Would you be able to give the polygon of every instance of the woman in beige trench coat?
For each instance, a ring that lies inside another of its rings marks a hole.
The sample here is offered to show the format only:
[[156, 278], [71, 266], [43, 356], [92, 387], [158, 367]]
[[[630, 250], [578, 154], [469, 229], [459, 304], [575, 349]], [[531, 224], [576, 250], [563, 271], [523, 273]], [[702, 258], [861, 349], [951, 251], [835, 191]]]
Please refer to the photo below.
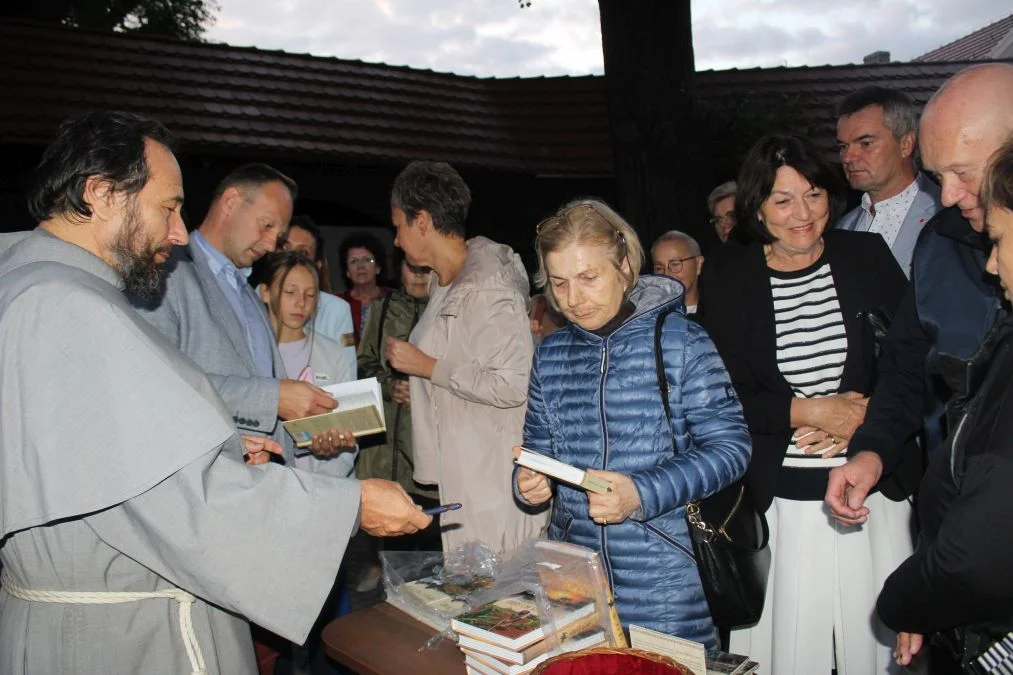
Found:
[[407, 342], [389, 339], [387, 354], [392, 367], [409, 375], [416, 482], [438, 485], [442, 503], [460, 502], [463, 508], [442, 515], [444, 551], [469, 541], [478, 540], [495, 552], [509, 552], [526, 539], [543, 535], [549, 510], [522, 506], [512, 496], [512, 447], [521, 441], [533, 347], [527, 314], [529, 284], [522, 262], [510, 248], [482, 237], [465, 240], [464, 227], [471, 195], [464, 181], [448, 163], [412, 162], [397, 176], [392, 191], [392, 221], [397, 232], [395, 241], [411, 264], [433, 269], [429, 305]]

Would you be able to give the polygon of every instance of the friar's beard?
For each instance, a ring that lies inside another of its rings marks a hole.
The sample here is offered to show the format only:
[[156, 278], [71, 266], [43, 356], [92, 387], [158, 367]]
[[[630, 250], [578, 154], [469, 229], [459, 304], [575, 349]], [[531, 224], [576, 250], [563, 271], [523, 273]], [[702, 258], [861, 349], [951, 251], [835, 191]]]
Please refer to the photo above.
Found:
[[159, 263], [155, 257], [159, 252], [167, 256], [171, 253], [172, 245], [152, 247], [148, 241], [144, 225], [135, 200], [131, 200], [127, 207], [126, 220], [120, 232], [114, 241], [112, 247], [116, 268], [123, 278], [126, 293], [139, 298], [151, 297], [160, 293], [165, 276], [164, 263]]

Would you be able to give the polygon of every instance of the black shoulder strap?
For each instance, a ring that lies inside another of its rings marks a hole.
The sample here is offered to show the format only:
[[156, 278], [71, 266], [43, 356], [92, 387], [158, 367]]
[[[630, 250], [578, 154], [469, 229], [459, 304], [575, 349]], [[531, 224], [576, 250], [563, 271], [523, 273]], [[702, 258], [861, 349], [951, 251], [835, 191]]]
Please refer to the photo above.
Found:
[[662, 346], [662, 334], [664, 322], [670, 314], [677, 310], [672, 307], [660, 311], [656, 319], [654, 335], [654, 353], [658, 385], [662, 398], [663, 406], [670, 428], [672, 423], [672, 419], [669, 400], [669, 385], [666, 374]]

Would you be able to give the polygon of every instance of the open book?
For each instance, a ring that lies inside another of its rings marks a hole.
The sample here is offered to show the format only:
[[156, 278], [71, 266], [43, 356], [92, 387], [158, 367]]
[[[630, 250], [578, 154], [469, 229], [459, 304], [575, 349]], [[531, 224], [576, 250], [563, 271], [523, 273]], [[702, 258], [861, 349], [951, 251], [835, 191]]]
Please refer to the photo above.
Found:
[[345, 431], [350, 429], [355, 437], [363, 436], [386, 431], [381, 389], [378, 381], [375, 377], [331, 385], [322, 388], [337, 400], [339, 406], [328, 413], [292, 420], [284, 421], [284, 427], [294, 439], [297, 447], [302, 448], [310, 446], [314, 435], [333, 430]]
[[516, 463], [557, 480], [571, 484], [588, 491], [603, 494], [611, 490], [609, 483], [603, 479], [589, 475], [585, 471], [534, 451], [522, 448], [519, 456], [515, 459]]

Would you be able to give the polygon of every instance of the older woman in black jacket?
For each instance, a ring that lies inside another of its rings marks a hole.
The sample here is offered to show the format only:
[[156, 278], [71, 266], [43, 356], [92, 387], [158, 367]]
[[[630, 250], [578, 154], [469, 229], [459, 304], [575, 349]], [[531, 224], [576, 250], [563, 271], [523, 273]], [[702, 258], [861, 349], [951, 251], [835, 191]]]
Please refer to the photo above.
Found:
[[[971, 374], [970, 386], [978, 388], [970, 402], [952, 401], [948, 410], [950, 435], [932, 459], [921, 486], [918, 507], [921, 536], [919, 548], [887, 580], [878, 601], [878, 612], [885, 624], [898, 631], [897, 662], [907, 665], [923, 648], [923, 635], [934, 635], [937, 646], [932, 673], [1009, 672], [1013, 669], [1013, 650], [1004, 662], [1007, 669], [960, 670], [1013, 629], [1013, 416], [1013, 317], [1001, 320], [963, 372]], [[1013, 143], [1008, 141], [995, 155], [982, 182], [981, 201], [986, 211], [987, 232], [994, 244], [985, 269], [1000, 279], [1007, 302], [1013, 298]]]
[[880, 235], [829, 230], [843, 206], [841, 179], [810, 140], [790, 135], [770, 135], [760, 140], [749, 153], [740, 172], [736, 205], [738, 225], [748, 229], [754, 241], [746, 246], [725, 246], [709, 259], [701, 277], [702, 322], [712, 336], [742, 402], [755, 449], [745, 478], [760, 509], [765, 510], [771, 532], [772, 564], [763, 616], [756, 627], [731, 633], [731, 651], [748, 654], [776, 675], [829, 673], [835, 662], [839, 675], [869, 675], [891, 671], [893, 638], [873, 623], [875, 595], [888, 573], [911, 551], [910, 506], [875, 495], [878, 522], [850, 529], [830, 522], [822, 503], [830, 468], [845, 462], [849, 438], [862, 420], [875, 372], [874, 337], [860, 314], [871, 307], [892, 311], [902, 296], [907, 281]]

